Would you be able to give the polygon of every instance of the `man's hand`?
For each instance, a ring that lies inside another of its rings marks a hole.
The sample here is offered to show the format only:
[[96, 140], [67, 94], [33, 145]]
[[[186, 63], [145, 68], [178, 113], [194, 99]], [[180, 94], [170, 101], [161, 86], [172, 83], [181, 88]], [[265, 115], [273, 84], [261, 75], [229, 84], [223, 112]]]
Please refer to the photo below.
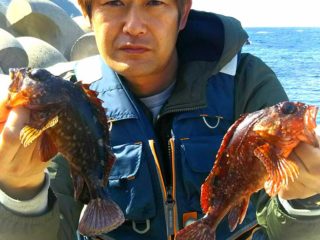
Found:
[[[320, 194], [320, 149], [305, 143], [302, 143], [297, 146], [293, 152], [290, 157], [295, 160], [299, 168], [299, 174], [298, 178], [293, 183], [290, 179], [288, 186], [280, 191], [279, 194], [280, 197], [287, 200], [296, 199], [304, 199], [317, 194]], [[318, 127], [318, 133], [319, 134], [320, 127]], [[318, 139], [320, 142], [320, 136], [318, 135]]]
[[[7, 87], [1, 87], [0, 92], [0, 173], [0, 188], [10, 196], [17, 199], [24, 200], [30, 199], [38, 193], [44, 181], [44, 170], [48, 164], [40, 161], [39, 148], [39, 141], [36, 141], [26, 148], [21, 145], [19, 137], [20, 131], [29, 121], [29, 111], [26, 109], [21, 107], [10, 110], [6, 108], [5, 103], [7, 95]], [[8, 82], [4, 81], [2, 86], [8, 86]]]

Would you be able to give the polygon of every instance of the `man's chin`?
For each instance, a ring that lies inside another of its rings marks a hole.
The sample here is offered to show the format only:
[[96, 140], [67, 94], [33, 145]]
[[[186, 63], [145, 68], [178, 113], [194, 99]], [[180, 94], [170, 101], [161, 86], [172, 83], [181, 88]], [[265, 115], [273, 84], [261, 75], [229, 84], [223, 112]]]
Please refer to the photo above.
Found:
[[127, 78], [137, 77], [142, 76], [146, 76], [150, 74], [152, 72], [150, 68], [146, 66], [148, 65], [146, 64], [134, 64], [124, 63], [120, 62], [122, 63], [118, 63], [110, 65], [109, 65], [114, 71], [123, 76]]

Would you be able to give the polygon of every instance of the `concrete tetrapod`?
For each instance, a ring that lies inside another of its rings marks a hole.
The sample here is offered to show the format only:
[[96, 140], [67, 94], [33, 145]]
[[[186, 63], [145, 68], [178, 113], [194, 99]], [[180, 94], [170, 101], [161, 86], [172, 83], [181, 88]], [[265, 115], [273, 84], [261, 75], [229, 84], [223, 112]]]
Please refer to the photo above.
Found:
[[66, 59], [69, 59], [70, 51], [73, 44], [84, 32], [67, 14], [64, 10], [52, 2], [45, 0], [12, 0], [7, 9], [6, 16], [12, 28], [20, 36], [32, 36], [44, 40], [56, 48], [64, 55]]
[[82, 16], [77, 16], [72, 18], [85, 33], [92, 32], [92, 30], [89, 22], [81, 15]]
[[8, 69], [12, 67], [24, 67], [28, 65], [28, 57], [23, 47], [15, 37], [8, 32], [3, 29], [0, 28], [0, 66], [2, 70], [5, 74], [8, 74]]
[[10, 25], [8, 21], [7, 20], [6, 15], [6, 11], [7, 7], [0, 2], [0, 28], [5, 30], [10, 33], [13, 34], [13, 32], [10, 28], [9, 25]]
[[93, 32], [92, 32], [85, 34], [78, 39], [73, 46], [71, 50], [70, 56], [70, 60], [73, 61], [78, 60], [91, 56], [99, 54], [95, 39], [95, 36]]
[[19, 37], [15, 39], [17, 39], [23, 47], [26, 52], [28, 56], [29, 62], [28, 66], [34, 68], [45, 68], [60, 62], [65, 62], [67, 61], [63, 54], [61, 53], [55, 48], [48, 43], [40, 39], [32, 37]]

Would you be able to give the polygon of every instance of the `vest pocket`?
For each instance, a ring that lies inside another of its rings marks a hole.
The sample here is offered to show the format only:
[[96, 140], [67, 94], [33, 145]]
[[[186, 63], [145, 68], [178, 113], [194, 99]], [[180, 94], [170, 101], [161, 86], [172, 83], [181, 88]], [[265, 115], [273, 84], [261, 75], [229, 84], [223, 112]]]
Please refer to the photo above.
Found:
[[136, 143], [113, 146], [112, 149], [117, 159], [116, 160], [112, 168], [109, 178], [109, 185], [108, 190], [113, 200], [119, 204], [125, 215], [126, 219], [133, 220], [142, 220], [149, 219], [155, 216], [156, 209], [155, 208], [155, 200], [153, 192], [151, 177], [149, 173], [147, 163], [143, 153], [143, 144], [140, 142]]
[[181, 167], [182, 171], [181, 173], [183, 180], [184, 188], [188, 197], [193, 198], [197, 196], [199, 200], [200, 188], [205, 179], [208, 175], [212, 168], [214, 163], [216, 154], [220, 146], [221, 141], [223, 136], [218, 135], [216, 136], [209, 136], [192, 138], [192, 139], [181, 140], [181, 162], [182, 160]]

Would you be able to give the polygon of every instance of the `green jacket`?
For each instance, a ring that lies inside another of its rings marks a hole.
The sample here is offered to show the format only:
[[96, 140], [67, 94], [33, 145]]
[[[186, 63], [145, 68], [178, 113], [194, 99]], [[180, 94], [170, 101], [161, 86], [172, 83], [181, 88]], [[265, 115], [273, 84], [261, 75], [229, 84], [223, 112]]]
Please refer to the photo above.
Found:
[[[69, 166], [62, 157], [56, 157], [51, 163], [48, 169], [51, 181], [48, 210], [44, 214], [37, 216], [23, 216], [13, 212], [0, 205], [0, 240], [36, 240], [40, 239], [53, 240], [58, 240], [76, 239], [76, 231], [82, 206], [83, 205], [73, 199], [73, 186], [69, 174]], [[219, 15], [213, 15], [222, 23], [224, 35], [223, 49], [218, 60], [212, 62], [195, 60], [190, 64], [181, 63], [180, 72], [176, 88], [181, 91], [174, 91], [168, 102], [162, 109], [162, 114], [173, 111], [177, 111], [186, 106], [191, 107], [195, 104], [206, 106], [206, 100], [203, 92], [206, 88], [207, 73], [214, 74], [220, 71], [239, 52], [247, 37], [237, 20]], [[265, 65], [261, 60], [249, 54], [240, 54], [235, 79], [234, 106], [234, 118], [245, 112], [251, 112], [287, 99], [285, 92], [272, 70]], [[276, 198], [270, 199], [262, 191], [253, 197], [257, 210], [257, 218], [262, 230], [267, 233], [270, 239], [317, 239], [320, 234], [319, 226], [320, 222], [320, 217], [311, 218], [290, 216], [283, 211]]]

